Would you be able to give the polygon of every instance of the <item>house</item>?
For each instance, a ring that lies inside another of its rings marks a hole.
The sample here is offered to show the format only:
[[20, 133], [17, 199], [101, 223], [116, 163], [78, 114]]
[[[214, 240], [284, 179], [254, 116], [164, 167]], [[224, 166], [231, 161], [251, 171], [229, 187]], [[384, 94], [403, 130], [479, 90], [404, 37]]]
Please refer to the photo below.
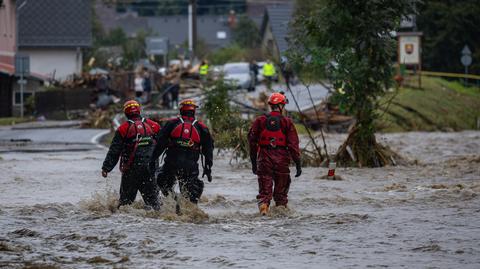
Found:
[[14, 58], [17, 53], [30, 56], [30, 75], [26, 78], [27, 82], [23, 96], [25, 100], [41, 88], [44, 80], [51, 79], [63, 80], [74, 74], [80, 74], [82, 70], [83, 49], [92, 45], [91, 20], [91, 0], [0, 0], [0, 117], [6, 117], [19, 114], [20, 106], [20, 88], [17, 82], [19, 78], [15, 76]]
[[[98, 2], [95, 6], [96, 13], [103, 16], [97, 16], [105, 31], [107, 32], [119, 27], [125, 32], [128, 37], [135, 37], [140, 30], [151, 34], [151, 36], [165, 37], [169, 39], [169, 43], [173, 48], [177, 45], [182, 45], [188, 42], [188, 16], [184, 15], [176, 15], [143, 17], [134, 12], [120, 13], [116, 12], [114, 8]], [[231, 31], [228, 25], [228, 14], [223, 15], [201, 15], [197, 16], [197, 37], [204, 42], [211, 49], [215, 49], [225, 47], [229, 45], [232, 39]]]
[[287, 39], [289, 30], [289, 25], [291, 20], [293, 16], [294, 8], [293, 4], [287, 4], [283, 4], [271, 5], [266, 8], [264, 14], [261, 30], [262, 42], [262, 46], [266, 52], [271, 53], [273, 58], [279, 58], [288, 48], [288, 43]]
[[[204, 42], [211, 49], [216, 49], [228, 46], [232, 40], [231, 31], [228, 25], [228, 16], [208, 15], [197, 16], [197, 37]], [[152, 33], [157, 36], [168, 37], [171, 45], [182, 45], [188, 41], [188, 16], [164, 16], [162, 17], [152, 17], [147, 20], [149, 29], [151, 29]]]
[[30, 68], [32, 72], [41, 74], [56, 80], [64, 80], [74, 74], [78, 75], [82, 72], [83, 49], [90, 47], [92, 44], [91, 9], [91, 0], [44, 0], [40, 1], [26, 0], [17, 0], [18, 14], [18, 44], [19, 52], [30, 56]]

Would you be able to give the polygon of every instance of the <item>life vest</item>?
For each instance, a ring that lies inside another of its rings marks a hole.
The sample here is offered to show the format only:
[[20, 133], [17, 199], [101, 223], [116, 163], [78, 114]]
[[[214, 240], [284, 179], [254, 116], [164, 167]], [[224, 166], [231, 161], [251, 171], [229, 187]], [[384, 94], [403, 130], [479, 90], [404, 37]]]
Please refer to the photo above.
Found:
[[195, 126], [197, 119], [192, 122], [188, 120], [185, 120], [181, 117], [179, 117], [179, 123], [172, 131], [170, 135], [171, 141], [173, 142], [173, 146], [190, 149], [194, 149], [198, 150], [200, 143], [200, 134], [198, 130]]
[[281, 125], [281, 121], [283, 117], [281, 116], [265, 115], [267, 116], [265, 127], [260, 134], [260, 139], [259, 144], [260, 146], [276, 148], [279, 147], [287, 147], [286, 135]]
[[147, 166], [153, 153], [154, 147], [156, 142], [154, 138], [155, 133], [154, 132], [153, 127], [148, 124], [144, 118], [137, 120], [128, 120], [129, 125], [126, 134], [124, 138], [125, 147], [121, 162], [120, 169], [123, 172], [125, 172], [134, 164], [138, 166]]

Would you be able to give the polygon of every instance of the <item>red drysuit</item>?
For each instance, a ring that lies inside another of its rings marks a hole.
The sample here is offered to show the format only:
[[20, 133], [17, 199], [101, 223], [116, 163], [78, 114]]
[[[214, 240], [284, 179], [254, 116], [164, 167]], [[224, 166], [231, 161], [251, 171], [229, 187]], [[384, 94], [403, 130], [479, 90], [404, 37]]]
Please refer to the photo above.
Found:
[[296, 164], [300, 164], [299, 139], [294, 124], [290, 118], [282, 116], [280, 112], [272, 111], [271, 113], [258, 117], [253, 123], [248, 135], [250, 147], [250, 156], [252, 161], [252, 165], [256, 165], [256, 172], [258, 176], [259, 188], [259, 193], [257, 197], [259, 204], [265, 203], [269, 206], [272, 196], [277, 206], [288, 204], [288, 193], [291, 180], [290, 175], [289, 165], [292, 159]]

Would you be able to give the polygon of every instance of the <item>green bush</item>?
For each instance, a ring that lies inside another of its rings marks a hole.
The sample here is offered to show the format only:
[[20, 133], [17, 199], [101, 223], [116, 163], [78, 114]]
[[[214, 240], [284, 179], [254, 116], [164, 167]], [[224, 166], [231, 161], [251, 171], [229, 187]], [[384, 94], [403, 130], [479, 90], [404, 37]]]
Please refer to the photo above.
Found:
[[234, 157], [238, 158], [239, 157], [244, 159], [249, 156], [247, 135], [250, 123], [248, 120], [242, 119], [240, 112], [229, 104], [229, 90], [232, 88], [224, 82], [223, 79], [219, 79], [211, 84], [206, 90], [206, 95], [205, 104], [203, 110], [210, 124], [212, 133], [215, 140], [215, 146], [220, 149], [234, 149]]
[[239, 46], [240, 45], [234, 45], [220, 49], [217, 51], [209, 55], [208, 57], [210, 60], [211, 64], [216, 65], [222, 65], [228, 62], [233, 62], [244, 61], [249, 57], [247, 57], [249, 53], [247, 49]]

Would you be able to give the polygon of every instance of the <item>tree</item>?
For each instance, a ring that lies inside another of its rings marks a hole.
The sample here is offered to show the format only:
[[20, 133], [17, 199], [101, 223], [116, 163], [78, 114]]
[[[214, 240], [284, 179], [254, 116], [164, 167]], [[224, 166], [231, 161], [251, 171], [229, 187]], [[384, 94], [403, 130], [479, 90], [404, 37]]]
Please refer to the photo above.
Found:
[[423, 65], [426, 70], [463, 73], [464, 68], [460, 61], [461, 51], [467, 43], [473, 53], [473, 61], [470, 69], [473, 73], [480, 74], [480, 33], [479, 29], [480, 25], [480, 2], [476, 0], [424, 0], [422, 5], [419, 6], [419, 14], [417, 17], [417, 23], [418, 29], [424, 33], [423, 42]]
[[110, 30], [110, 31], [103, 39], [99, 40], [100, 45], [103, 46], [123, 46], [128, 40], [128, 38], [126, 34], [123, 30], [122, 28], [118, 27], [117, 28]]
[[337, 162], [344, 165], [370, 166], [375, 167], [391, 164], [394, 153], [376, 142], [374, 121], [377, 116], [378, 98], [391, 86], [393, 74], [392, 59], [396, 51], [395, 40], [391, 33], [399, 24], [401, 17], [412, 12], [412, 0], [371, 0], [367, 1], [359, 0], [344, 1], [328, 0], [317, 0], [311, 2], [309, 11], [295, 17], [291, 39], [291, 45], [290, 56], [295, 66], [308, 63], [314, 67], [322, 66], [326, 76], [330, 78], [335, 89], [341, 89], [343, 94], [337, 93], [340, 102], [350, 114], [355, 116], [356, 122], [352, 128], [347, 139], [339, 149], [335, 157]]
[[147, 56], [145, 51], [146, 45], [145, 40], [151, 33], [141, 30], [137, 32], [137, 33], [135, 38], [131, 38], [125, 43], [124, 43], [122, 47], [124, 55], [124, 65], [127, 67], [133, 67], [136, 62], [143, 58]]
[[254, 21], [245, 15], [240, 16], [237, 24], [233, 32], [233, 41], [242, 47], [251, 48], [255, 48], [259, 46], [260, 42], [260, 33], [258, 28]]
[[233, 149], [233, 157], [244, 159], [249, 157], [247, 135], [250, 122], [247, 120], [242, 118], [240, 111], [231, 105], [229, 91], [234, 89], [220, 77], [205, 88], [205, 97], [203, 109], [204, 114], [209, 121], [211, 128], [212, 135], [215, 137], [215, 147], [221, 149]]

